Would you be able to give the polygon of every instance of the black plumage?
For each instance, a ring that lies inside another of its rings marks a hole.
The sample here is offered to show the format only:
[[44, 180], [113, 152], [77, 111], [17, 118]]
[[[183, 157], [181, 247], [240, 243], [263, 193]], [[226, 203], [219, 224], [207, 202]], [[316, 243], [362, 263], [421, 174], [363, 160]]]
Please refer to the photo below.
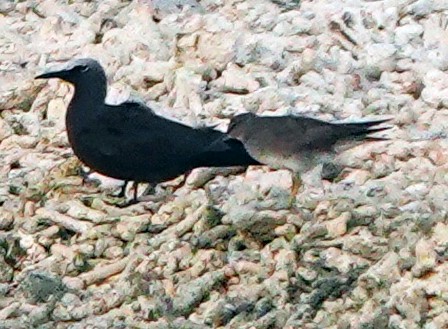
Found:
[[85, 58], [71, 61], [61, 69], [49, 71], [36, 77], [37, 79], [59, 78], [73, 84], [75, 88], [73, 97], [68, 107], [66, 117], [66, 126], [69, 142], [75, 154], [82, 162], [93, 170], [107, 176], [127, 181], [144, 182], [155, 184], [172, 179], [198, 167], [246, 166], [259, 163], [247, 153], [240, 141], [227, 138], [226, 134], [208, 127], [194, 128], [159, 116], [144, 104], [129, 101], [118, 105], [105, 104], [107, 89], [107, 80], [104, 70], [96, 60]]

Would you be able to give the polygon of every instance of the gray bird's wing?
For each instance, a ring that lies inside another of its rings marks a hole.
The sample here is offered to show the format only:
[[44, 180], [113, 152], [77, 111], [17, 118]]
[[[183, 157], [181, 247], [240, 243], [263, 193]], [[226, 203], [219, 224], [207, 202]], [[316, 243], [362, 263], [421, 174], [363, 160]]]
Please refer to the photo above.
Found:
[[[362, 140], [372, 133], [382, 131], [391, 127], [379, 128], [374, 127], [389, 120], [382, 120], [348, 123], [332, 123], [312, 118], [296, 116], [285, 116], [283, 117], [259, 117], [254, 120], [250, 128], [253, 132], [253, 138], [260, 140], [266, 140], [265, 144], [271, 144], [270, 148], [291, 152], [310, 151], [330, 151], [337, 142], [348, 140]], [[378, 140], [383, 140], [379, 137]]]
[[338, 127], [322, 121], [309, 118], [296, 117], [292, 116], [286, 116], [284, 117], [260, 117], [254, 118], [246, 128], [248, 130], [246, 134], [247, 144], [255, 146], [261, 151], [276, 153], [289, 153], [302, 151], [323, 150], [330, 149], [334, 141], [340, 133]]

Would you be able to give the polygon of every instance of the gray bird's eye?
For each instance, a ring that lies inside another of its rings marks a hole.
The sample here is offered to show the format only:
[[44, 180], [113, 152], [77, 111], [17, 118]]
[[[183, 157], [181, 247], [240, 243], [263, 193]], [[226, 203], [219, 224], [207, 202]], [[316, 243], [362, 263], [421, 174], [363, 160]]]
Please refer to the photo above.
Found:
[[89, 69], [90, 68], [86, 65], [84, 65], [80, 67], [82, 73], [83, 72], [87, 72]]

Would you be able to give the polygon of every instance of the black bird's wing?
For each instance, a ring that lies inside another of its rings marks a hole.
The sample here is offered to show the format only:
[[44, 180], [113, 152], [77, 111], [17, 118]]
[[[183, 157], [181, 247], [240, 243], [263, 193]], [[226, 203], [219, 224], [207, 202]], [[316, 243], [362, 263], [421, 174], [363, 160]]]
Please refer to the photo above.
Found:
[[193, 162], [195, 163], [195, 167], [218, 167], [239, 166], [260, 165], [260, 163], [252, 157], [250, 156], [245, 147], [239, 140], [232, 138], [225, 133], [208, 127], [200, 129], [208, 142], [204, 144], [202, 151], [193, 157]]
[[100, 143], [105, 149], [101, 151], [105, 154], [110, 153], [115, 165], [128, 172], [128, 176], [138, 176], [143, 181], [157, 182], [170, 179], [196, 167], [205, 166], [216, 166], [247, 165], [255, 161], [247, 153], [242, 144], [237, 141], [235, 145], [231, 143], [224, 148], [218, 143], [215, 148], [210, 148], [216, 141], [222, 139], [223, 133], [211, 128], [195, 128], [158, 116], [148, 107], [143, 104], [131, 102], [126, 102], [117, 106], [107, 105], [100, 111], [98, 120], [101, 124], [103, 130], [107, 130], [108, 134], [98, 134], [98, 138], [106, 138], [110, 140]]

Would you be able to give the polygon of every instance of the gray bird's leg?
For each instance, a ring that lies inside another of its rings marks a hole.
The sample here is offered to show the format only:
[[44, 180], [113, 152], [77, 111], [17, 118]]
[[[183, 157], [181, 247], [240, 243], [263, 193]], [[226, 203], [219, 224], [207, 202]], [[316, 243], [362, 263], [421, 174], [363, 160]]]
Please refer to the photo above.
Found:
[[291, 193], [289, 201], [289, 206], [291, 207], [294, 203], [299, 189], [302, 184], [302, 180], [301, 179], [300, 174], [292, 172], [292, 184]]

